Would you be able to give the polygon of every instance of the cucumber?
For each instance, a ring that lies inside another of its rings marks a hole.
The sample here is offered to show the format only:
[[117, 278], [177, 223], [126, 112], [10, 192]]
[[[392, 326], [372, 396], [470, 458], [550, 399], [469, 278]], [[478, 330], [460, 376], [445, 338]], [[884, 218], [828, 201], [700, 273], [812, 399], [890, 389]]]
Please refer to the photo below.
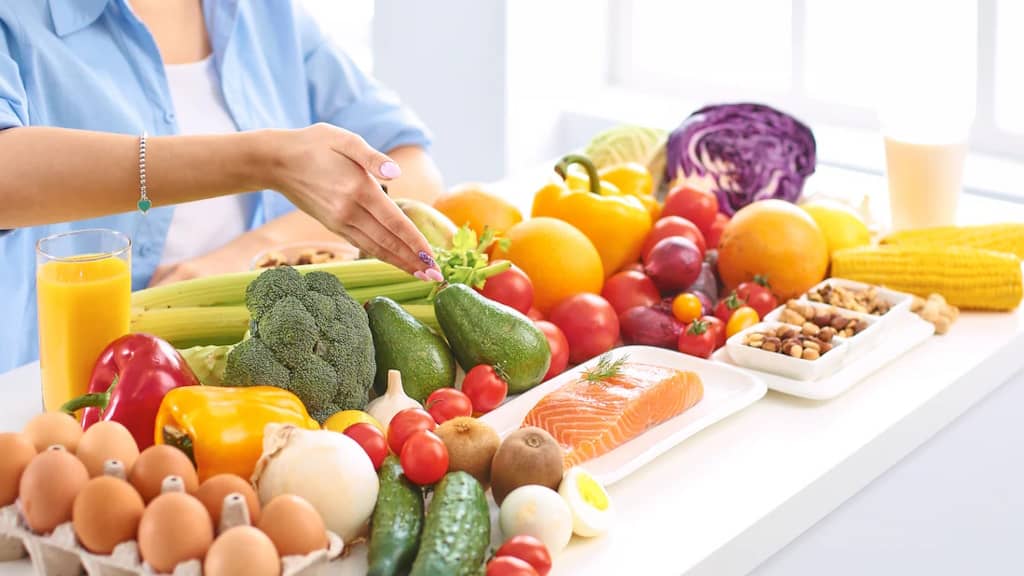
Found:
[[371, 521], [371, 530], [368, 551], [368, 576], [392, 576], [406, 573], [415, 558], [424, 521], [424, 506], [421, 490], [405, 477], [397, 457], [389, 454], [382, 465], [379, 473], [380, 485], [377, 503]]
[[436, 487], [427, 516], [420, 548], [409, 576], [473, 576], [480, 573], [490, 542], [490, 517], [484, 491], [479, 482], [466, 472], [456, 471], [447, 474]]

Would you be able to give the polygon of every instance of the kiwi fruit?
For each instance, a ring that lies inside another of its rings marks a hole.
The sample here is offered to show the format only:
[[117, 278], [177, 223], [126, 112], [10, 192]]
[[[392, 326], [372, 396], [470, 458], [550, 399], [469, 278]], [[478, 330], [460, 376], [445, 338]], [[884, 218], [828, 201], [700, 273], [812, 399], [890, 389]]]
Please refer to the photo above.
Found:
[[496, 431], [490, 426], [472, 417], [458, 417], [446, 421], [436, 428], [435, 432], [443, 441], [448, 451], [449, 459], [449, 471], [465, 471], [474, 477], [486, 490], [490, 482], [492, 461], [501, 441]]
[[500, 505], [508, 493], [521, 486], [535, 484], [557, 490], [563, 475], [563, 452], [556, 440], [546, 431], [537, 427], [524, 427], [512, 433], [504, 439], [494, 456], [491, 468], [491, 490], [496, 503]]

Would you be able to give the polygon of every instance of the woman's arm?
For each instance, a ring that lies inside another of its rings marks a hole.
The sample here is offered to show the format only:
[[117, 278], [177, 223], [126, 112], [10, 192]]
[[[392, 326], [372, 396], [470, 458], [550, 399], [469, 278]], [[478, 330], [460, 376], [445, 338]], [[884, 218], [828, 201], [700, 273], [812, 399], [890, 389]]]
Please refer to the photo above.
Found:
[[[151, 200], [158, 206], [268, 188], [279, 190], [301, 209], [366, 252], [414, 273], [429, 270], [417, 254], [431, 251], [425, 239], [382, 192], [376, 180], [390, 181], [402, 174], [398, 165], [354, 134], [324, 123], [300, 130], [267, 130], [224, 135], [154, 137], [147, 140], [147, 185]], [[14, 228], [81, 219], [134, 210], [138, 199], [138, 138], [133, 136], [43, 127], [20, 127], [0, 131], [0, 229]]]
[[[343, 239], [303, 212], [294, 210], [238, 237], [226, 245], [196, 258], [159, 267], [151, 278], [150, 285], [165, 284], [220, 273], [246, 270], [254, 256], [262, 251], [293, 242], [345, 242]], [[403, 146], [389, 151], [388, 155], [402, 167], [402, 177], [388, 182], [388, 194], [393, 198], [411, 198], [430, 203], [444, 190], [439, 170], [426, 152], [418, 146]]]

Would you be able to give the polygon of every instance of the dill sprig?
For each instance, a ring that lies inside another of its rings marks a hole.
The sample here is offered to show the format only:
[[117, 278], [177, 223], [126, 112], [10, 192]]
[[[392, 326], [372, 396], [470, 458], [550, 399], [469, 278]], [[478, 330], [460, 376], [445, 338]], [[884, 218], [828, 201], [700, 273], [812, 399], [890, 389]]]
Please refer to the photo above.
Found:
[[600, 357], [596, 365], [583, 373], [583, 379], [590, 382], [601, 382], [619, 376], [629, 356], [628, 354], [622, 354], [618, 359], [613, 359], [611, 352]]

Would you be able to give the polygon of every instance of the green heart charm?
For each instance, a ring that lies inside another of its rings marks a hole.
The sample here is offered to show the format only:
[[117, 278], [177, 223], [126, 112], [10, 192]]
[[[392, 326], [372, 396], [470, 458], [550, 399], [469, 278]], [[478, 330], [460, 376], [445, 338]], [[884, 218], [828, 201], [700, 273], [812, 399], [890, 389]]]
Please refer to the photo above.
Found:
[[144, 214], [148, 212], [152, 205], [152, 201], [147, 198], [143, 198], [138, 201], [137, 206], [140, 211]]

